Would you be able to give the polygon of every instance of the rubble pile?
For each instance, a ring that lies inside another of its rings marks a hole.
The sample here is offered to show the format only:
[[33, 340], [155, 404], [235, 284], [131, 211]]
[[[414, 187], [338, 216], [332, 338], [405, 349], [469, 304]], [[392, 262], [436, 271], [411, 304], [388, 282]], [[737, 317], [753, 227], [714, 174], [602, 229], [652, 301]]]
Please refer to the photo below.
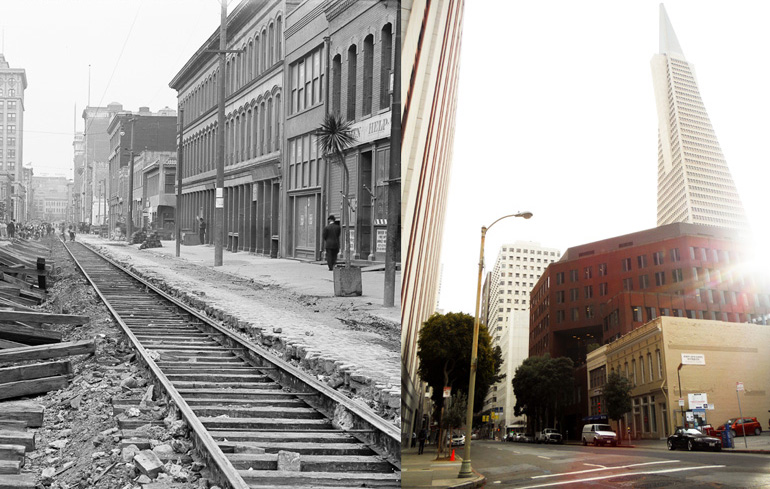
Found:
[[139, 249], [153, 248], [157, 248], [162, 247], [161, 241], [159, 236], [156, 231], [152, 233], [146, 236], [146, 237], [140, 246]]
[[9, 431], [3, 428], [16, 427], [18, 441], [33, 440], [25, 448], [18, 476], [2, 475], [0, 479], [7, 477], [20, 477], [19, 487], [63, 489], [85, 488], [108, 489], [139, 489], [143, 487], [192, 489], [207, 488], [211, 485], [206, 468], [192, 458], [192, 443], [187, 439], [184, 424], [176, 418], [176, 412], [153, 389], [148, 372], [141, 366], [128, 342], [92, 289], [66, 258], [62, 245], [56, 242], [54, 249], [57, 262], [61, 269], [53, 286], [49, 288], [48, 300], [40, 307], [44, 310], [88, 316], [91, 320], [82, 326], [55, 324], [50, 328], [60, 334], [63, 342], [87, 339], [95, 346], [93, 353], [69, 357], [69, 381], [44, 395], [31, 400], [40, 407], [41, 422], [37, 426], [3, 421], [3, 408], [19, 401], [0, 402], [0, 434]]

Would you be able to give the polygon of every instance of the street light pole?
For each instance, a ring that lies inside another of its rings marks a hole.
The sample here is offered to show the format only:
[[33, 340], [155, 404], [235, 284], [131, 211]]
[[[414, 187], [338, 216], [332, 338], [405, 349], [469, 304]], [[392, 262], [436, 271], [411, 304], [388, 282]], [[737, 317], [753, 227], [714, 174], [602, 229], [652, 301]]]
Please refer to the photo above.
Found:
[[515, 214], [507, 215], [500, 218], [495, 221], [487, 227], [482, 226], [481, 231], [481, 239], [478, 274], [474, 327], [471, 357], [470, 372], [466, 418], [466, 429], [465, 446], [463, 459], [458, 477], [463, 478], [473, 477], [473, 471], [471, 465], [471, 449], [473, 408], [474, 404], [476, 372], [478, 360], [477, 358], [478, 340], [480, 324], [480, 313], [481, 291], [482, 276], [484, 263], [484, 251], [485, 237], [488, 230], [495, 224], [501, 220], [511, 217], [521, 217], [528, 219], [532, 217], [532, 212], [522, 212]]
[[[677, 369], [677, 373], [679, 386], [679, 399], [683, 401], [682, 394], [682, 389], [681, 382], [680, 371], [684, 364], [680, 363]], [[686, 426], [685, 420], [684, 407], [683, 402], [680, 406], [681, 409], [682, 423], [683, 428], [687, 427]]]
[[214, 243], [215, 247], [214, 266], [223, 266], [223, 245], [225, 228], [224, 223], [224, 182], [225, 150], [225, 114], [226, 82], [227, 82], [225, 57], [227, 44], [227, 1], [221, 0], [221, 17], [219, 37], [218, 84], [218, 97], [217, 148], [215, 193], [214, 226]]
[[128, 187], [128, 207], [127, 240], [130, 243], [133, 230], [133, 190], [134, 168], [134, 125], [136, 118], [132, 117], [130, 120], [131, 124], [130, 151]]

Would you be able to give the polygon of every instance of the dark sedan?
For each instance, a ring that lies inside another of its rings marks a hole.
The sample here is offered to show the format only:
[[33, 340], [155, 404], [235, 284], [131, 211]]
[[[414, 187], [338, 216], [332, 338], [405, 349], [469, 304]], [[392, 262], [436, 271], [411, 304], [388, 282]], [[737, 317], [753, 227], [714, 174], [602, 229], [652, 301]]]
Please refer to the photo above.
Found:
[[681, 428], [677, 428], [676, 432], [668, 437], [667, 444], [669, 450], [674, 450], [677, 448], [686, 448], [691, 451], [700, 449], [709, 450], [720, 451], [722, 447], [720, 438], [718, 438], [706, 435], [697, 430], [692, 428], [688, 429]]

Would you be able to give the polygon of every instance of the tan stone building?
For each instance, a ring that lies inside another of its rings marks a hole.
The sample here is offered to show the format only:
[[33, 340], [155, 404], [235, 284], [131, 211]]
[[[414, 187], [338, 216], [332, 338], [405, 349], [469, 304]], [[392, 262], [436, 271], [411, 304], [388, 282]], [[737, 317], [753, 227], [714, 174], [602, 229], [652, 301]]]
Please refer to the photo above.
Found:
[[[598, 380], [602, 368], [607, 374], [617, 371], [631, 380], [632, 411], [626, 415], [624, 426], [629, 426], [634, 437], [655, 439], [664, 438], [677, 426], [681, 426], [683, 415], [689, 423], [720, 425], [730, 418], [739, 416], [738, 396], [743, 416], [757, 418], [765, 428], [765, 416], [770, 405], [770, 329], [762, 325], [669, 317], [660, 317], [588, 355], [589, 412], [594, 415], [597, 403], [602, 402], [600, 381], [592, 382], [592, 373]], [[683, 354], [703, 364], [684, 364], [677, 377]], [[679, 378], [681, 378], [681, 396], [685, 406], [679, 407], [680, 391]], [[743, 384], [744, 391], [736, 391], [738, 381]]]

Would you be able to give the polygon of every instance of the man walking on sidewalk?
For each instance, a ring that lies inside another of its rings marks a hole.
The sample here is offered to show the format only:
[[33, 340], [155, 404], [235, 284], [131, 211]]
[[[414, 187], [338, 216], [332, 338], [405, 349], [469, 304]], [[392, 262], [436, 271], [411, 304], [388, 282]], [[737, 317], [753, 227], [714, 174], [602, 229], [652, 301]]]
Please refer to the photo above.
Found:
[[7, 225], [7, 230], [9, 238], [13, 239], [15, 236], [15, 221], [13, 218]]
[[329, 270], [332, 271], [336, 263], [340, 245], [339, 240], [341, 232], [340, 225], [337, 223], [334, 215], [330, 215], [328, 218], [328, 225], [324, 228], [322, 236], [326, 253], [326, 259]]
[[427, 437], [426, 429], [422, 428], [419, 433], [418, 438], [419, 446], [418, 450], [418, 454], [422, 454], [424, 450], [424, 448]]
[[206, 224], [202, 216], [200, 217], [199, 218], [199, 235], [200, 243], [201, 245], [205, 244], [204, 240], [206, 227]]

